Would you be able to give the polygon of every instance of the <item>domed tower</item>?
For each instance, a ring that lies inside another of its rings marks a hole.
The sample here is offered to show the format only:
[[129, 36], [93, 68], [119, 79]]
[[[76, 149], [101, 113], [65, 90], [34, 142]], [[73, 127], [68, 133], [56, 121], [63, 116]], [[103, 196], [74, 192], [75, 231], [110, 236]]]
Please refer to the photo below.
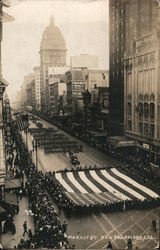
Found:
[[48, 27], [44, 30], [42, 37], [40, 49], [40, 57], [41, 77], [41, 92], [42, 110], [47, 111], [49, 107], [49, 102], [48, 104], [49, 98], [48, 75], [48, 67], [62, 67], [66, 66], [66, 48], [65, 41], [63, 35], [58, 27], [55, 26], [54, 19], [52, 15], [50, 18], [50, 23]]

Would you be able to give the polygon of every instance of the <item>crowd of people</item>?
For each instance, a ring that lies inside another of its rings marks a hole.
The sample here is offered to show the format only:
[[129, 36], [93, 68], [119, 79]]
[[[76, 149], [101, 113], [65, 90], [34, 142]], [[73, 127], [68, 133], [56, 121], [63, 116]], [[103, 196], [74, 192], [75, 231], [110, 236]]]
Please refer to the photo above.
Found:
[[65, 222], [61, 223], [59, 216], [53, 205], [53, 203], [46, 189], [46, 184], [45, 175], [41, 171], [37, 171], [27, 151], [20, 135], [15, 129], [13, 133], [14, 135], [14, 140], [16, 141], [16, 145], [19, 153], [19, 161], [20, 165], [26, 176], [27, 180], [24, 187], [25, 191], [28, 195], [29, 199], [29, 208], [32, 212], [34, 220], [35, 230], [35, 234], [30, 237], [26, 241], [22, 238], [18, 245], [18, 248], [36, 248], [40, 247], [53, 248], [61, 249], [61, 248], [65, 249], [72, 248], [69, 244], [67, 235], [66, 230], [67, 232], [67, 223]]
[[[24, 189], [29, 198], [29, 208], [32, 213], [34, 220], [35, 230], [34, 234], [26, 228], [25, 223], [23, 224], [24, 230], [23, 234], [28, 233], [28, 240], [21, 239], [18, 245], [18, 249], [27, 248], [36, 248], [41, 247], [61, 249], [70, 249], [75, 247], [74, 245], [70, 246], [68, 241], [67, 232], [67, 222], [61, 223], [58, 213], [54, 208], [52, 200], [55, 200], [58, 206], [60, 215], [61, 209], [64, 209], [69, 214], [73, 212], [79, 213], [86, 213], [104, 211], [113, 211], [122, 210], [124, 207], [124, 201], [120, 200], [118, 203], [92, 204], [77, 204], [67, 196], [62, 187], [53, 177], [55, 173], [62, 172], [80, 171], [85, 169], [79, 166], [77, 169], [68, 170], [68, 169], [51, 172], [44, 174], [36, 169], [27, 151], [19, 133], [15, 129], [14, 134], [14, 139], [16, 143], [17, 153], [17, 157], [15, 160], [15, 165], [22, 167], [19, 169], [17, 168], [13, 170], [13, 175], [21, 179], [23, 184], [24, 174], [27, 178], [27, 182], [25, 184]], [[160, 186], [160, 182], [155, 173], [148, 163], [139, 158], [135, 158], [127, 156], [122, 162], [123, 162], [119, 167], [130, 175], [143, 184], [149, 185], [151, 187], [156, 191]], [[137, 208], [141, 209], [157, 206], [159, 205], [159, 199], [143, 200], [125, 201], [125, 209]], [[94, 166], [84, 167], [89, 170], [99, 168], [96, 165]], [[8, 161], [10, 165], [10, 170], [12, 170], [12, 161], [10, 158]], [[153, 230], [156, 230], [155, 221], [153, 224]], [[112, 249], [111, 243], [106, 247]], [[129, 241], [128, 245], [133, 246]]]
[[129, 174], [131, 176], [136, 180], [142, 184], [148, 187], [156, 192], [160, 193], [160, 172], [158, 172], [158, 169], [153, 169], [149, 162], [148, 163], [147, 159], [145, 160], [140, 157], [136, 158], [131, 156], [126, 156], [123, 160], [121, 165], [120, 166], [121, 169], [125, 171], [124, 172]]
[[[17, 152], [15, 143], [13, 141], [12, 149], [11, 151], [7, 151], [6, 154], [6, 175], [8, 180], [8, 178], [15, 179], [19, 179], [18, 185], [19, 183], [20, 187], [10, 187], [5, 189], [5, 192], [1, 198], [1, 207], [5, 209], [5, 213], [4, 215], [0, 217], [0, 232], [5, 233], [10, 232], [13, 234], [17, 233], [16, 232], [16, 228], [14, 218], [14, 216], [18, 214], [19, 212], [19, 199], [21, 199], [23, 194], [21, 193], [24, 185], [24, 173], [23, 171], [19, 169], [18, 152]], [[15, 195], [17, 200], [17, 205], [14, 199]], [[8, 196], [9, 194], [9, 199], [7, 198]]]

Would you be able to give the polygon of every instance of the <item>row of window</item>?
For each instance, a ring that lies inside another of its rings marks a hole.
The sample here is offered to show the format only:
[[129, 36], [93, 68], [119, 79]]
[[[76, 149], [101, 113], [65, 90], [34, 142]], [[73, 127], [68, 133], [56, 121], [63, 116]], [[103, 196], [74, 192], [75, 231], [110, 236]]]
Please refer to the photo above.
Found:
[[113, 59], [112, 62], [113, 68], [117, 62], [118, 65], [118, 63], [122, 63], [123, 65], [123, 58], [116, 58], [118, 59]]
[[112, 73], [112, 76], [113, 78], [120, 75], [123, 75], [123, 69], [119, 70], [118, 68], [116, 71], [115, 69]]
[[[154, 124], [150, 124], [150, 125], [147, 123], [145, 123], [139, 122], [138, 130], [139, 134], [147, 136], [149, 138], [154, 137], [155, 129], [155, 128]], [[131, 131], [132, 129], [132, 121], [130, 120], [128, 120], [128, 131]]]
[[152, 125], [151, 123], [150, 127], [148, 123], [144, 123], [144, 124], [140, 122], [139, 123], [139, 133], [146, 136], [150, 137], [154, 137], [155, 128], [153, 123]]
[[[143, 115], [145, 118], [149, 118], [149, 115], [151, 119], [154, 119], [155, 115], [155, 105], [152, 101], [150, 104], [146, 102], [145, 103], [139, 102], [138, 106], [136, 108], [137, 113], [138, 111], [139, 117], [140, 119]], [[131, 116], [132, 112], [132, 103], [130, 102], [129, 101], [127, 105], [128, 115]], [[134, 111], [135, 113], [135, 110]]]

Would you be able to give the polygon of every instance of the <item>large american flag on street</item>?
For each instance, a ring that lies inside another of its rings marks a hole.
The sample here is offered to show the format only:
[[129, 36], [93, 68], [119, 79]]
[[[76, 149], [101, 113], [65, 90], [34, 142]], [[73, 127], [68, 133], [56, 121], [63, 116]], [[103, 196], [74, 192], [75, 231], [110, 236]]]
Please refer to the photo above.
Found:
[[21, 131], [28, 129], [29, 125], [29, 123], [28, 114], [19, 114], [15, 116], [15, 123], [18, 129]]
[[90, 203], [90, 204], [111, 202], [115, 202], [127, 200], [142, 200], [140, 201], [155, 199], [159, 198], [159, 195], [152, 190], [134, 180], [119, 170], [115, 168], [109, 169], [83, 170], [68, 172], [61, 172], [55, 173], [54, 178], [61, 186], [69, 199], [73, 200], [75, 204], [86, 204]]

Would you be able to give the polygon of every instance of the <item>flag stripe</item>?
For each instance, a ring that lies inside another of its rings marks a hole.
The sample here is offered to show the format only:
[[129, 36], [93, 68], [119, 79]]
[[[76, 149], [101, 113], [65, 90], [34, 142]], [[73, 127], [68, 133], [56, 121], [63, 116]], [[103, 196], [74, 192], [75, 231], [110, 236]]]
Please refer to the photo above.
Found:
[[97, 193], [101, 193], [101, 190], [98, 188], [86, 177], [85, 172], [81, 171], [78, 172], [78, 173], [80, 177], [93, 192]]
[[[121, 193], [122, 193], [128, 197], [133, 200], [134, 198], [135, 200], [135, 196], [134, 196], [130, 193], [123, 189], [118, 185], [113, 182], [104, 176], [100, 171], [99, 169], [98, 171], [96, 170], [97, 175], [105, 182], [112, 186], [113, 187]], [[115, 190], [114, 192], [116, 192]]]
[[67, 184], [63, 178], [62, 179], [61, 173], [56, 173], [55, 176], [56, 178], [65, 189], [69, 192], [74, 193], [74, 190]]
[[95, 186], [103, 192], [108, 192], [108, 189], [107, 189], [102, 185], [94, 178], [93, 178], [88, 170], [87, 169], [86, 174], [87, 178], [90, 179], [91, 182], [94, 183]]
[[129, 200], [130, 200], [130, 198], [122, 193], [120, 192], [112, 186], [110, 185], [100, 178], [94, 170], [91, 170], [89, 171], [92, 177], [94, 178], [109, 191], [114, 194], [119, 198], [122, 197], [122, 199]]
[[75, 186], [75, 187], [79, 189], [79, 191], [83, 194], [88, 193], [78, 182], [75, 178], [72, 172], [67, 172], [67, 176], [70, 180]]
[[122, 198], [116, 196], [109, 192], [106, 193], [105, 191], [103, 194], [105, 198], [106, 197], [107, 200], [112, 200], [110, 201], [116, 202], [120, 200], [122, 200]]
[[79, 195], [84, 198], [83, 199], [87, 202], [86, 203], [90, 204], [101, 203], [101, 201], [99, 200], [94, 199], [94, 198], [91, 194], [87, 193], [88, 194], [83, 194]]
[[78, 195], [78, 199], [82, 200], [86, 203], [84, 204], [91, 204], [94, 202], [89, 199], [88, 198], [86, 195], [88, 194], [80, 193]]
[[75, 178], [78, 182], [79, 184], [80, 182], [80, 184], [88, 193], [92, 193], [93, 192], [92, 189], [89, 188], [87, 184], [87, 182], [86, 184], [82, 178], [81, 180], [79, 173], [82, 171], [74, 171], [73, 174]]
[[71, 195], [72, 193], [65, 192], [66, 196], [72, 201], [76, 204], [79, 204], [79, 202], [76, 198]]
[[[118, 200], [117, 196], [110, 192], [108, 190], [92, 177], [88, 169], [87, 171], [86, 169], [85, 173], [88, 179], [90, 179], [91, 182], [101, 190], [103, 195], [106, 199], [106, 200], [110, 199], [108, 200], [116, 201]], [[120, 200], [123, 198], [119, 198]]]
[[118, 186], [123, 190], [127, 192], [133, 196], [131, 197], [136, 197], [136, 198], [144, 200], [146, 198], [129, 187], [125, 185], [121, 182], [107, 173], [107, 171], [105, 170], [100, 170], [100, 171], [104, 176], [106, 178], [117, 185]]
[[132, 189], [134, 190], [146, 198], [146, 199], [150, 199], [151, 198], [150, 195], [149, 195], [132, 184], [131, 184], [114, 173], [110, 170], [108, 170], [108, 173], [112, 176], [118, 180], [122, 183], [123, 183], [128, 186]]
[[65, 179], [66, 183], [77, 193], [81, 193], [79, 189], [71, 182], [70, 177], [69, 179], [66, 172], [62, 172], [61, 174], [63, 179]]
[[[107, 200], [102, 197], [99, 195], [99, 197], [96, 193], [94, 194], [87, 194], [90, 198], [91, 200], [95, 201], [95, 204], [99, 203], [103, 204], [107, 202], [107, 201]], [[111, 200], [108, 201], [110, 204], [111, 202]]]
[[[89, 204], [99, 204], [100, 203], [101, 204], [105, 202], [95, 196], [91, 194], [87, 193], [89, 194], [83, 194], [83, 198], [84, 196], [88, 201]], [[81, 195], [82, 197], [82, 194]]]
[[109, 202], [107, 201], [111, 202], [115, 202], [115, 199], [117, 202], [117, 199], [111, 198], [109, 198], [109, 197], [104, 194], [106, 193], [102, 193], [100, 194], [96, 194], [97, 197], [106, 202], [105, 203]]
[[83, 201], [85, 200], [80, 198], [82, 197], [79, 197], [77, 193], [67, 193], [67, 195], [71, 198], [69, 199], [76, 200], [76, 204], [82, 204], [86, 205], [86, 201]]
[[138, 183], [129, 177], [119, 172], [117, 169], [113, 168], [112, 167], [111, 171], [120, 177], [124, 179], [129, 183], [137, 187], [149, 195], [153, 198], [157, 198], [160, 196], [154, 192], [146, 187]]

